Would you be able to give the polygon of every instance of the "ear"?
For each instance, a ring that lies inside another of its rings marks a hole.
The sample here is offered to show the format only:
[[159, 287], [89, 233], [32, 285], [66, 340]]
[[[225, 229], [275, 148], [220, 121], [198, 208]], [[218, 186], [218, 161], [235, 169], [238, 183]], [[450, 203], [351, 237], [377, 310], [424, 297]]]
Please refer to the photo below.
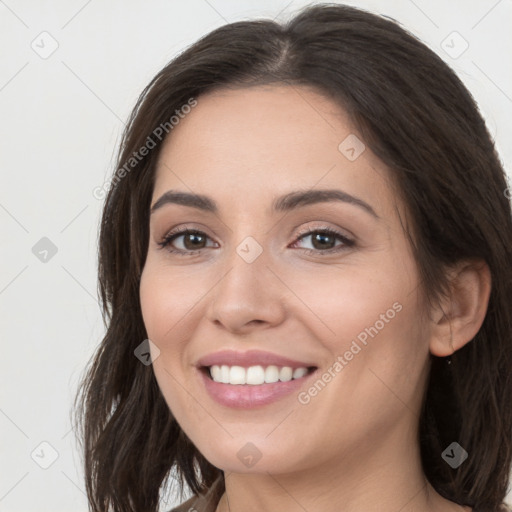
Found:
[[444, 357], [452, 354], [474, 338], [483, 323], [487, 310], [491, 287], [491, 274], [487, 263], [482, 260], [463, 260], [449, 271], [450, 280], [448, 296], [441, 299], [441, 303], [432, 316], [432, 333], [430, 341], [430, 352], [435, 356]]

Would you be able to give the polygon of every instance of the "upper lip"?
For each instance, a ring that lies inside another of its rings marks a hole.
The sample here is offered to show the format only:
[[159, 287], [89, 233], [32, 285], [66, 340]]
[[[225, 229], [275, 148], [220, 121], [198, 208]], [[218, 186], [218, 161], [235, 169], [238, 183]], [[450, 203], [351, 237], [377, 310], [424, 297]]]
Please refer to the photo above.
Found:
[[258, 365], [265, 366], [271, 365], [291, 367], [293, 369], [301, 367], [309, 368], [314, 366], [313, 364], [290, 359], [270, 352], [255, 350], [251, 350], [243, 352], [239, 352], [230, 350], [224, 350], [209, 354], [199, 359], [196, 364], [197, 367], [209, 367], [215, 365], [221, 365], [249, 367]]

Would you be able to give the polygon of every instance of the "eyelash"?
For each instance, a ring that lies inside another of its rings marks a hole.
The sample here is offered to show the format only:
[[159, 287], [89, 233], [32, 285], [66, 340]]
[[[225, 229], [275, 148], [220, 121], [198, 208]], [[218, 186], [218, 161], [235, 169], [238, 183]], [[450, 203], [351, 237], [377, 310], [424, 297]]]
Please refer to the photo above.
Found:
[[[354, 241], [349, 239], [337, 231], [329, 227], [320, 227], [322, 228], [309, 229], [299, 233], [297, 240], [299, 240], [313, 234], [317, 233], [326, 234], [334, 236], [342, 241], [343, 245], [324, 250], [314, 249], [303, 249], [307, 255], [324, 255], [341, 252], [355, 245]], [[171, 248], [170, 243], [180, 236], [191, 234], [198, 235], [203, 235], [209, 238], [204, 232], [197, 230], [186, 228], [179, 228], [167, 234], [158, 244], [163, 249], [167, 248], [167, 251], [182, 256], [192, 256], [200, 252], [202, 249], [187, 251]]]

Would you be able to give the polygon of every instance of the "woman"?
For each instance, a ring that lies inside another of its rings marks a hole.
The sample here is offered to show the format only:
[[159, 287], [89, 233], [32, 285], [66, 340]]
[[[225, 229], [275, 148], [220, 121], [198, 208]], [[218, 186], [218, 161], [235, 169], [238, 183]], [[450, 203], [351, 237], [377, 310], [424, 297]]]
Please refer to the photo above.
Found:
[[307, 8], [284, 26], [265, 20], [230, 24], [211, 32], [167, 65], [143, 91], [128, 123], [103, 214], [99, 245], [99, 281], [107, 333], [83, 383], [80, 407], [87, 491], [93, 512], [157, 510], [160, 490], [175, 470], [179, 480], [182, 500], [185, 483], [195, 494], [175, 511], [398, 511], [503, 511], [511, 464], [512, 400], [511, 362], [512, 224], [505, 175], [484, 122], [467, 89], [439, 57], [392, 21], [351, 7], [324, 4]]

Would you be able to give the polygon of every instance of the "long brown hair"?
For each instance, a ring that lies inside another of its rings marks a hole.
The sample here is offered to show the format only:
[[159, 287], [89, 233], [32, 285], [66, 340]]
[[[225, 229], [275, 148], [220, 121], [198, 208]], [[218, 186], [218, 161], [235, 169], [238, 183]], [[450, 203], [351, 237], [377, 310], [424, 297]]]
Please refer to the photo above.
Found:
[[[367, 145], [390, 169], [398, 193], [406, 206], [411, 228], [405, 227], [419, 267], [424, 295], [431, 305], [447, 288], [446, 268], [462, 259], [484, 259], [491, 271], [492, 287], [487, 315], [476, 337], [451, 356], [451, 363], [431, 355], [431, 369], [420, 420], [419, 440], [424, 473], [434, 488], [446, 499], [481, 510], [495, 510], [506, 496], [512, 453], [512, 218], [505, 174], [492, 140], [473, 98], [452, 70], [433, 51], [393, 21], [362, 10], [341, 5], [321, 4], [305, 8], [285, 25], [269, 20], [235, 22], [217, 29], [193, 44], [161, 70], [141, 93], [127, 124], [118, 156], [118, 166], [105, 201], [99, 239], [99, 290], [106, 333], [79, 386], [76, 408], [79, 438], [83, 451], [87, 494], [92, 512], [157, 511], [161, 489], [175, 471], [183, 494], [186, 483], [195, 495], [205, 491], [224, 474], [205, 459], [177, 424], [159, 389], [152, 370], [134, 357], [134, 350], [147, 338], [139, 300], [139, 285], [148, 245], [149, 213], [156, 163], [164, 137], [154, 130], [162, 126], [170, 133], [170, 119], [208, 91], [224, 87], [276, 83], [313, 86], [345, 109]], [[470, 455], [455, 471], [441, 458], [442, 451], [456, 440]]]

